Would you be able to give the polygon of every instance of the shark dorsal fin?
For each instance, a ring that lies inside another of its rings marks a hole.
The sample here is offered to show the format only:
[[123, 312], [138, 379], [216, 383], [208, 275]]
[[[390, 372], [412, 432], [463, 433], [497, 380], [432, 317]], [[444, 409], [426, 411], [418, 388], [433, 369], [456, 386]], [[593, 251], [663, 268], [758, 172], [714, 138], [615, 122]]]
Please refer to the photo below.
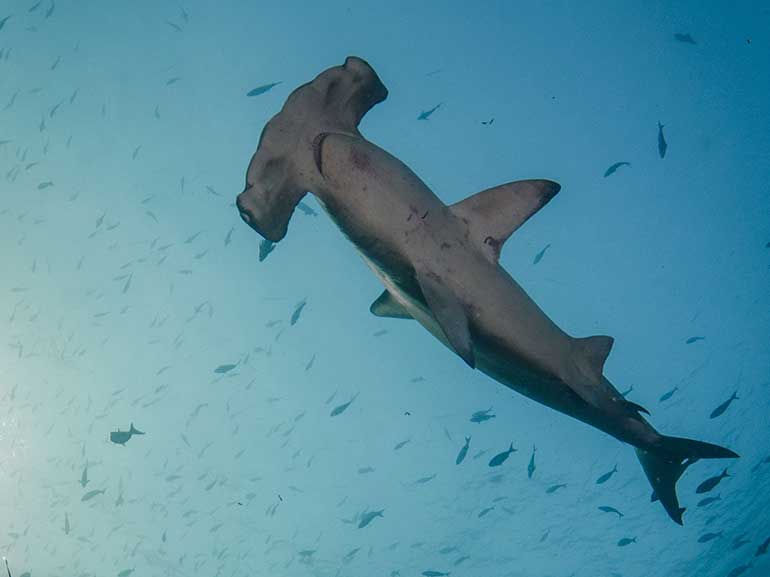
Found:
[[497, 262], [502, 246], [509, 236], [558, 193], [561, 185], [547, 180], [522, 180], [508, 183], [484, 190], [449, 207], [453, 213], [467, 224], [471, 237], [493, 262]]
[[409, 313], [393, 296], [387, 289], [370, 305], [370, 312], [376, 316], [380, 317], [395, 318], [411, 319], [412, 317]]

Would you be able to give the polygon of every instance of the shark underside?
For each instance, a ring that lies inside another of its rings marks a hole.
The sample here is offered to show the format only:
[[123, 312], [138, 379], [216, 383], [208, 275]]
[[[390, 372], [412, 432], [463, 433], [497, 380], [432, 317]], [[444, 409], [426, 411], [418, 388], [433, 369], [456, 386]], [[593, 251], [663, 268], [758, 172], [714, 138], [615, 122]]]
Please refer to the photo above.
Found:
[[414, 319], [468, 364], [523, 395], [591, 425], [635, 447], [649, 481], [671, 519], [681, 524], [683, 509], [679, 505], [674, 486], [686, 468], [699, 459], [737, 457], [733, 451], [709, 443], [660, 435], [641, 415], [647, 411], [624, 398], [602, 373], [614, 339], [604, 335], [576, 338], [563, 332], [497, 262], [505, 241], [532, 216], [556, 196], [561, 186], [549, 180], [514, 181], [482, 191], [450, 206], [445, 205], [406, 164], [361, 136], [357, 125], [368, 110], [386, 98], [388, 92], [373, 69], [363, 60], [350, 56], [343, 66], [332, 67], [291, 94], [283, 108], [265, 127], [247, 173], [246, 188], [236, 201], [242, 217], [255, 231], [274, 243], [284, 238], [294, 208], [309, 190], [358, 251], [386, 288], [372, 304], [371, 313], [384, 318]]

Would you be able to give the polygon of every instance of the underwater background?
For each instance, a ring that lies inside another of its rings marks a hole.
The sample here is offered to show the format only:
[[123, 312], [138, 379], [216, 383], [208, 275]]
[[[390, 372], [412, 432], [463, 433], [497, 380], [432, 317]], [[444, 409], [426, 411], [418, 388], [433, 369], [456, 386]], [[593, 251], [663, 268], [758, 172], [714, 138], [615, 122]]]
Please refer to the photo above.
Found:
[[[759, 2], [206, 2], [2, 0], [0, 12], [0, 547], [14, 577], [139, 575], [428, 576], [654, 576], [769, 575], [770, 438], [767, 418], [770, 401], [770, 6]], [[659, 431], [725, 445], [742, 455], [737, 461], [699, 461], [678, 483], [685, 527], [672, 523], [658, 503], [650, 503], [650, 488], [631, 446], [527, 399], [468, 367], [414, 322], [373, 317], [367, 309], [383, 288], [310, 194], [292, 219], [287, 237], [260, 259], [260, 238], [241, 221], [233, 203], [264, 124], [279, 110], [290, 91], [350, 55], [366, 58], [389, 89], [389, 97], [363, 118], [361, 133], [408, 164], [448, 204], [496, 184], [526, 178], [550, 178], [564, 186], [558, 196], [508, 240], [500, 262], [554, 321], [572, 335], [609, 334], [617, 339], [604, 373], [629, 399], [649, 409]], [[726, 466], [730, 475], [706, 496], [695, 489]], [[111, 442], [110, 433], [132, 425], [145, 434]], [[516, 451], [497, 469], [487, 463], [512, 443]], [[466, 437], [471, 437], [466, 459], [455, 464]], [[658, 122], [668, 146], [661, 158]]]

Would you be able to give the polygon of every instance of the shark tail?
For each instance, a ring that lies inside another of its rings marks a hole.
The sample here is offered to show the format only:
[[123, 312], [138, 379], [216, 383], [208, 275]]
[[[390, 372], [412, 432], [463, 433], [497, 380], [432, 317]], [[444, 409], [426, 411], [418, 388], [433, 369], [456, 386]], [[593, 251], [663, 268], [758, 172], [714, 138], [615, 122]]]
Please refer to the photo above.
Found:
[[145, 433], [136, 429], [133, 423], [131, 423], [129, 433], [133, 435], [144, 435]]
[[737, 454], [731, 450], [714, 444], [683, 438], [662, 436], [657, 444], [646, 449], [636, 448], [637, 455], [648, 479], [654, 490], [654, 497], [660, 500], [670, 518], [680, 525], [684, 524], [681, 517], [686, 508], [680, 507], [676, 491], [676, 484], [678, 480], [690, 465], [701, 459], [730, 458], [738, 458]]

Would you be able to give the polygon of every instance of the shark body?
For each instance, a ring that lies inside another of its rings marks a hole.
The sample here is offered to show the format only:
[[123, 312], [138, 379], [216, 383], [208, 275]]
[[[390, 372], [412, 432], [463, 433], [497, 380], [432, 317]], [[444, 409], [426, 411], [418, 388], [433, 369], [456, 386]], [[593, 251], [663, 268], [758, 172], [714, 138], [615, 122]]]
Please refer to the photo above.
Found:
[[386, 288], [369, 309], [375, 316], [414, 319], [473, 368], [477, 368], [504, 385], [532, 399], [582, 421], [634, 446], [655, 492], [671, 518], [681, 525], [683, 509], [679, 507], [674, 484], [689, 465], [701, 458], [738, 457], [734, 452], [716, 445], [661, 435], [639, 414], [646, 410], [626, 400], [602, 373], [614, 339], [604, 335], [576, 338], [565, 333], [550, 319], [497, 261], [503, 245], [510, 235], [560, 192], [560, 185], [548, 180], [515, 181], [482, 191], [458, 203], [446, 206], [405, 163], [363, 137], [357, 127], [365, 112], [387, 97], [387, 90], [373, 69], [361, 58], [349, 57], [343, 66], [332, 67], [292, 92], [280, 113], [268, 121], [248, 169], [245, 188], [236, 203], [244, 221], [272, 243], [284, 238], [293, 211], [306, 192], [312, 192], [335, 223], [353, 244]]

